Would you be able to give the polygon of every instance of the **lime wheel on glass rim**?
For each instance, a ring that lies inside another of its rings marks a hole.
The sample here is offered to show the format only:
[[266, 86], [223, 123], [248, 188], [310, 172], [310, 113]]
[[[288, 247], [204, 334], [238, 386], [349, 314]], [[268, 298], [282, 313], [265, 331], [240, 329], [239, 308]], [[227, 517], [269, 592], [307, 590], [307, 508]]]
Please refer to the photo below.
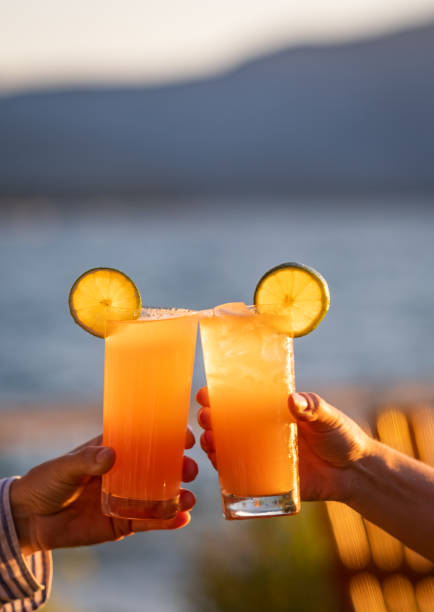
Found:
[[125, 274], [117, 269], [101, 267], [88, 270], [76, 279], [69, 293], [69, 304], [70, 312], [76, 323], [89, 333], [99, 337], [105, 337], [106, 333], [107, 322], [113, 320], [128, 320], [138, 318], [141, 307], [141, 299], [139, 291], [133, 281]]
[[280, 331], [291, 337], [299, 337], [308, 334], [317, 327], [327, 312], [330, 304], [330, 295], [327, 283], [321, 274], [312, 268], [295, 262], [287, 262], [274, 267], [265, 273], [258, 282], [254, 294], [254, 303], [258, 312], [278, 315]]

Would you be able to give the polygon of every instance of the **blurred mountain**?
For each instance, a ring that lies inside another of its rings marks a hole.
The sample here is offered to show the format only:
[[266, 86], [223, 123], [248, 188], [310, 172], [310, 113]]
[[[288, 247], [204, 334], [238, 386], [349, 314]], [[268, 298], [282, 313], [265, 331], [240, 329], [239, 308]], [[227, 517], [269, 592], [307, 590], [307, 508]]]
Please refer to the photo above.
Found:
[[223, 75], [193, 82], [155, 87], [75, 89], [37, 92], [0, 97], [0, 195], [163, 193], [322, 193], [413, 190], [434, 191], [434, 23], [424, 27], [345, 44], [290, 48], [249, 62]]

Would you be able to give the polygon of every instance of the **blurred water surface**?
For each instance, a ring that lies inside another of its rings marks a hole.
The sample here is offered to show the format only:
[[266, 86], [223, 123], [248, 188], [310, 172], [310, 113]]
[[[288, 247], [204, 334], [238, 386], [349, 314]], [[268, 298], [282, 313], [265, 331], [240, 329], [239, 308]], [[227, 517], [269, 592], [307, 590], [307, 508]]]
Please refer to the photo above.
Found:
[[[127, 272], [139, 286], [144, 304], [204, 308], [232, 300], [250, 303], [257, 280], [268, 268], [285, 261], [300, 261], [317, 268], [328, 280], [332, 297], [331, 310], [316, 332], [295, 342], [297, 384], [299, 389], [324, 384], [392, 385], [402, 381], [429, 381], [434, 371], [434, 211], [429, 201], [409, 200], [393, 203], [375, 199], [344, 202], [282, 201], [202, 201], [164, 203], [111, 201], [89, 213], [86, 201], [72, 201], [61, 206], [51, 201], [14, 202], [2, 213], [0, 229], [0, 366], [0, 411], [18, 403], [30, 410], [44, 402], [61, 406], [84, 402], [102, 406], [103, 342], [83, 332], [71, 320], [66, 299], [74, 279], [89, 267], [113, 266]], [[230, 547], [236, 533], [247, 534], [249, 526], [224, 522], [221, 518], [216, 477], [195, 448], [191, 453], [200, 461], [201, 475], [193, 487], [199, 499], [192, 524], [182, 532], [144, 534], [117, 544], [57, 553], [55, 586], [51, 610], [95, 612], [161, 610], [176, 612], [192, 609], [185, 594], [200, 583], [196, 551], [207, 541], [207, 531], [222, 534], [222, 545]], [[37, 461], [69, 446], [69, 431], [59, 437], [37, 449], [37, 431], [34, 446], [25, 453], [22, 446], [0, 455], [2, 473], [20, 472]], [[205, 381], [199, 349], [193, 382], [195, 389]], [[312, 596], [312, 610], [319, 609]]]
[[[0, 317], [1, 337], [0, 360], [0, 400], [30, 400], [52, 398], [93, 398], [101, 392], [104, 344], [75, 326], [68, 312], [67, 295], [74, 279], [86, 269], [97, 266], [112, 266], [127, 272], [138, 284], [144, 304], [204, 308], [228, 301], [242, 300], [250, 303], [257, 280], [270, 267], [284, 261], [300, 261], [317, 268], [329, 281], [332, 299], [330, 312], [319, 328], [311, 335], [296, 342], [296, 372], [299, 384], [322, 382], [377, 382], [430, 377], [434, 367], [433, 335], [434, 325], [434, 211], [427, 202], [407, 201], [394, 205], [380, 201], [363, 201], [334, 204], [317, 202], [210, 202], [198, 203], [172, 203], [141, 210], [120, 202], [98, 212], [87, 213], [82, 203], [70, 202], [66, 210], [49, 203], [15, 203], [9, 212], [2, 215], [0, 233]], [[196, 369], [196, 382], [204, 380], [200, 360]]]

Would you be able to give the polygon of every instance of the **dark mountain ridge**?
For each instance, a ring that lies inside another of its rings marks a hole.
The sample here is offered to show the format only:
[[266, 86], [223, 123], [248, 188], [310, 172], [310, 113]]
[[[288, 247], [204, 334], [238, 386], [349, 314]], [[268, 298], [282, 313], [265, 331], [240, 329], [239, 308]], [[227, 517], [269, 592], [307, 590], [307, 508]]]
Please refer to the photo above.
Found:
[[77, 195], [146, 193], [161, 194], [217, 193], [300, 193], [434, 191], [434, 23], [424, 27], [351, 43], [293, 48], [252, 60], [223, 75], [192, 82], [154, 87], [108, 88], [77, 88], [0, 97], [0, 195]]

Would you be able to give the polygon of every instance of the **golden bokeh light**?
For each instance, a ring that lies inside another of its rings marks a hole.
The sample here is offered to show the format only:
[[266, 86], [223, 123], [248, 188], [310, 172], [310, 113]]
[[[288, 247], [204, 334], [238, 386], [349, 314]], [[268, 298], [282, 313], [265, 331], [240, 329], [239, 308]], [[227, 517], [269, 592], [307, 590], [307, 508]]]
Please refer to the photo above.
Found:
[[422, 461], [430, 465], [434, 466], [434, 409], [427, 405], [420, 405], [412, 409], [410, 415], [419, 458]]
[[383, 595], [389, 612], [419, 612], [414, 590], [413, 586], [409, 579], [402, 575], [396, 574], [386, 578], [383, 583]]
[[433, 569], [434, 565], [427, 559], [421, 555], [410, 549], [409, 550], [406, 546], [405, 551], [405, 558], [406, 562], [411, 569], [415, 572], [420, 573], [428, 573]]
[[[326, 505], [340, 560], [350, 573], [351, 577], [344, 589], [348, 588], [355, 612], [434, 612], [434, 564], [416, 552], [407, 548], [398, 540], [345, 505], [335, 502], [327, 502]], [[377, 415], [377, 436], [380, 441], [401, 452], [434, 466], [434, 407], [424, 404], [410, 406], [404, 411], [394, 405], [388, 404]], [[414, 586], [415, 574], [432, 574], [428, 577], [422, 578]], [[365, 423], [362, 428], [371, 436], [371, 429]]]
[[416, 597], [420, 612], [434, 612], [434, 577], [430, 577], [422, 580], [417, 583], [416, 588]]
[[351, 569], [364, 569], [370, 561], [370, 550], [367, 536], [363, 521], [360, 515], [349, 507], [344, 504], [337, 502], [327, 502], [326, 507], [336, 543], [339, 555], [344, 565]]
[[385, 571], [393, 571], [399, 568], [402, 564], [404, 560], [404, 549], [401, 542], [371, 522], [365, 520], [365, 524], [367, 532], [373, 560], [377, 567]]
[[378, 436], [381, 441], [397, 450], [410, 456], [414, 456], [414, 451], [411, 439], [409, 426], [406, 415], [401, 411], [395, 408], [391, 407], [382, 411], [377, 418], [377, 428]]
[[363, 572], [355, 575], [350, 582], [350, 594], [354, 609], [355, 612], [388, 612], [386, 606], [379, 581], [376, 577], [369, 573]]
[[[409, 422], [406, 415], [403, 411], [391, 406], [382, 410], [377, 419], [377, 430], [379, 439], [386, 444], [405, 454], [415, 457], [415, 450], [412, 442]], [[421, 448], [425, 449], [433, 447], [434, 437], [430, 437], [430, 432], [428, 426], [433, 415], [424, 411], [420, 411], [419, 413], [415, 412], [417, 426], [413, 423], [414, 431], [418, 430], [418, 438], [415, 434], [416, 440], [421, 440]], [[433, 564], [422, 556], [411, 550], [405, 547], [405, 558], [406, 562], [413, 571], [423, 573], [429, 572], [432, 568]], [[417, 444], [419, 450], [419, 441]], [[426, 451], [428, 455], [430, 451]]]

